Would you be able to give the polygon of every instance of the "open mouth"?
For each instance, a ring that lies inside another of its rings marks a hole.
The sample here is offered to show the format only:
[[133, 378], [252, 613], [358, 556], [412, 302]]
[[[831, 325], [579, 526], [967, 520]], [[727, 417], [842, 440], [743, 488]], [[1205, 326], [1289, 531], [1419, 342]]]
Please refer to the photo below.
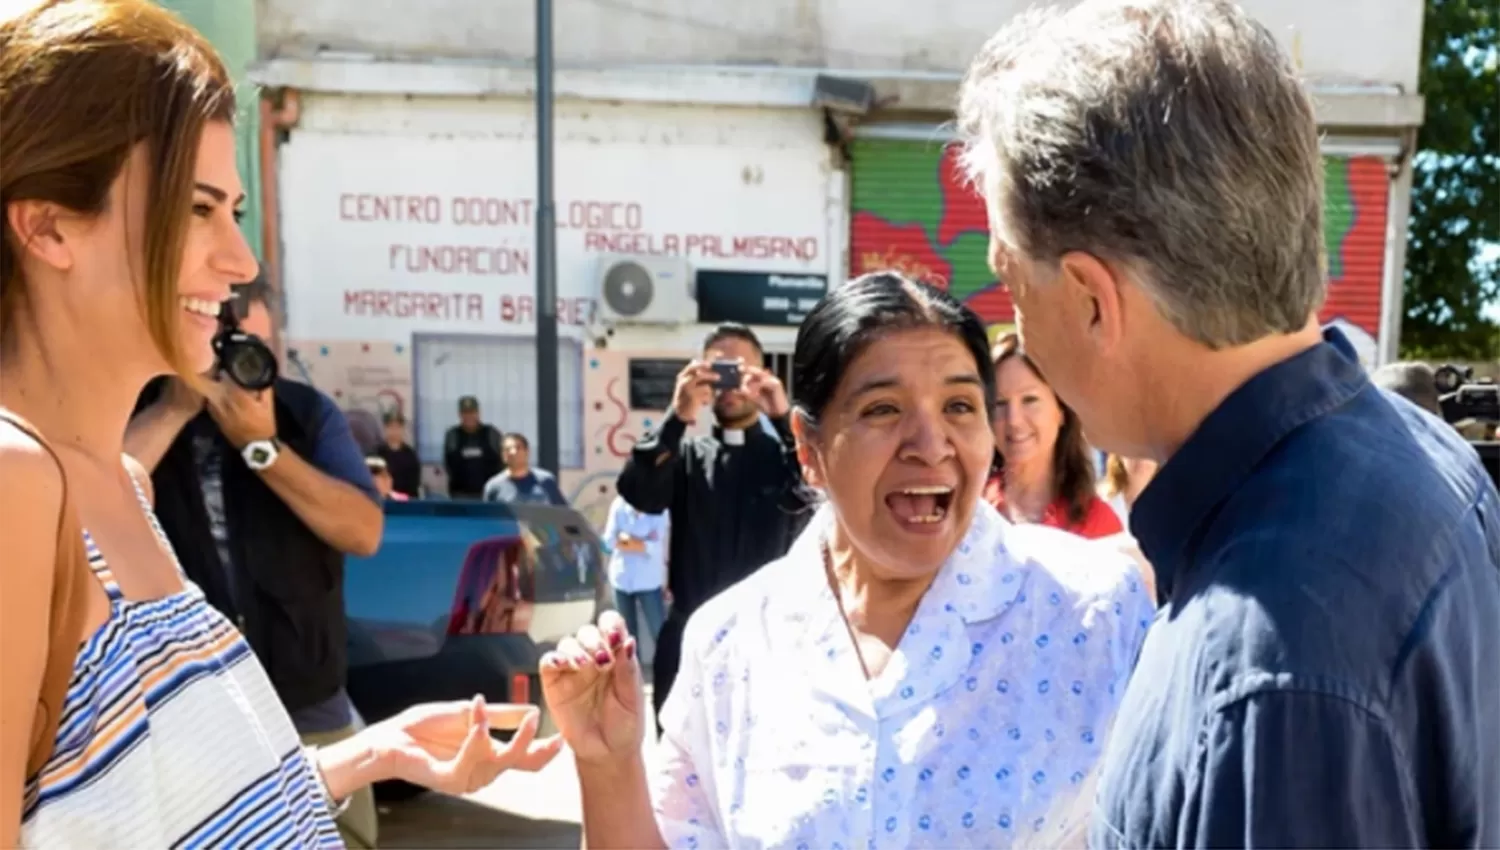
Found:
[[901, 522], [917, 525], [925, 525], [939, 523], [949, 514], [955, 489], [944, 485], [929, 485], [903, 488], [887, 495], [885, 501], [887, 505]]
[[193, 315], [217, 321], [220, 314], [221, 302], [198, 297], [182, 296], [179, 300], [184, 310]]

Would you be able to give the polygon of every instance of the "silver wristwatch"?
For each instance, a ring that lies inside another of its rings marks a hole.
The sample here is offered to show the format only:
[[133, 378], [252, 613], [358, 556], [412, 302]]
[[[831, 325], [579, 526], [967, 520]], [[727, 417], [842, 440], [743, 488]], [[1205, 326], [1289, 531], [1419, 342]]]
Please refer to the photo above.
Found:
[[270, 468], [276, 461], [279, 456], [279, 441], [274, 438], [264, 440], [256, 440], [249, 443], [240, 451], [247, 466], [252, 470], [259, 472]]

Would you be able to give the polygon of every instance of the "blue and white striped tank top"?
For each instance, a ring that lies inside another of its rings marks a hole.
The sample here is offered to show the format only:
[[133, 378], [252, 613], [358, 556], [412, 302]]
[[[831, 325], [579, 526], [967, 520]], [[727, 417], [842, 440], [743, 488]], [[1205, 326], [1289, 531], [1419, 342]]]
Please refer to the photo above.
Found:
[[[51, 760], [26, 786], [20, 839], [25, 847], [58, 848], [342, 848], [317, 777], [263, 669], [238, 631], [185, 579], [184, 591], [157, 600], [126, 601], [92, 538], [84, 532], [89, 562], [110, 599], [110, 619], [84, 641], [75, 663]], [[164, 546], [171, 548], [142, 495], [142, 505]]]

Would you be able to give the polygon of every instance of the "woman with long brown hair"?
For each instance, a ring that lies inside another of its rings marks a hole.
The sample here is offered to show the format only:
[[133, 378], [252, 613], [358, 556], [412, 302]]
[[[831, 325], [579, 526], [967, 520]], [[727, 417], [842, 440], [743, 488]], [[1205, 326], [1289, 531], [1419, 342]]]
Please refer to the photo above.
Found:
[[[326, 749], [304, 750], [264, 671], [240, 635], [183, 576], [151, 510], [151, 479], [123, 451], [125, 427], [142, 387], [154, 376], [176, 373], [207, 395], [215, 392], [210, 341], [231, 285], [255, 277], [256, 265], [235, 222], [244, 195], [236, 169], [233, 89], [223, 64], [199, 34], [147, 0], [42, 0], [0, 18], [0, 452], [0, 537], [6, 552], [0, 575], [0, 671], [0, 847], [340, 846], [331, 813], [352, 791], [374, 780], [397, 779], [449, 791], [472, 791], [508, 767], [538, 768], [555, 754], [558, 744], [535, 742], [536, 710], [471, 702], [419, 706]], [[490, 725], [521, 726], [511, 745], [491, 741]]]
[[1009, 332], [996, 341], [991, 352], [997, 379], [997, 401], [992, 419], [996, 443], [996, 466], [984, 491], [984, 498], [1014, 522], [1046, 524], [1093, 539], [1117, 534], [1124, 529], [1111, 508], [1097, 496], [1093, 466], [1077, 415], [1059, 399], [1021, 348], [1018, 335]]

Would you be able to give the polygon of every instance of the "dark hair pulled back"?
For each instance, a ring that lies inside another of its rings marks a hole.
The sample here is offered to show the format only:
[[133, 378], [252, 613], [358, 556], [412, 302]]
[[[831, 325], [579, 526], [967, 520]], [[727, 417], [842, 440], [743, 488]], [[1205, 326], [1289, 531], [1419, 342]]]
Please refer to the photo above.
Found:
[[806, 317], [799, 329], [795, 343], [791, 400], [795, 412], [816, 428], [850, 364], [869, 346], [890, 333], [915, 329], [938, 329], [954, 335], [970, 352], [982, 381], [988, 407], [994, 407], [995, 382], [986, 329], [978, 316], [943, 290], [926, 283], [911, 280], [893, 271], [867, 273], [830, 292]]

